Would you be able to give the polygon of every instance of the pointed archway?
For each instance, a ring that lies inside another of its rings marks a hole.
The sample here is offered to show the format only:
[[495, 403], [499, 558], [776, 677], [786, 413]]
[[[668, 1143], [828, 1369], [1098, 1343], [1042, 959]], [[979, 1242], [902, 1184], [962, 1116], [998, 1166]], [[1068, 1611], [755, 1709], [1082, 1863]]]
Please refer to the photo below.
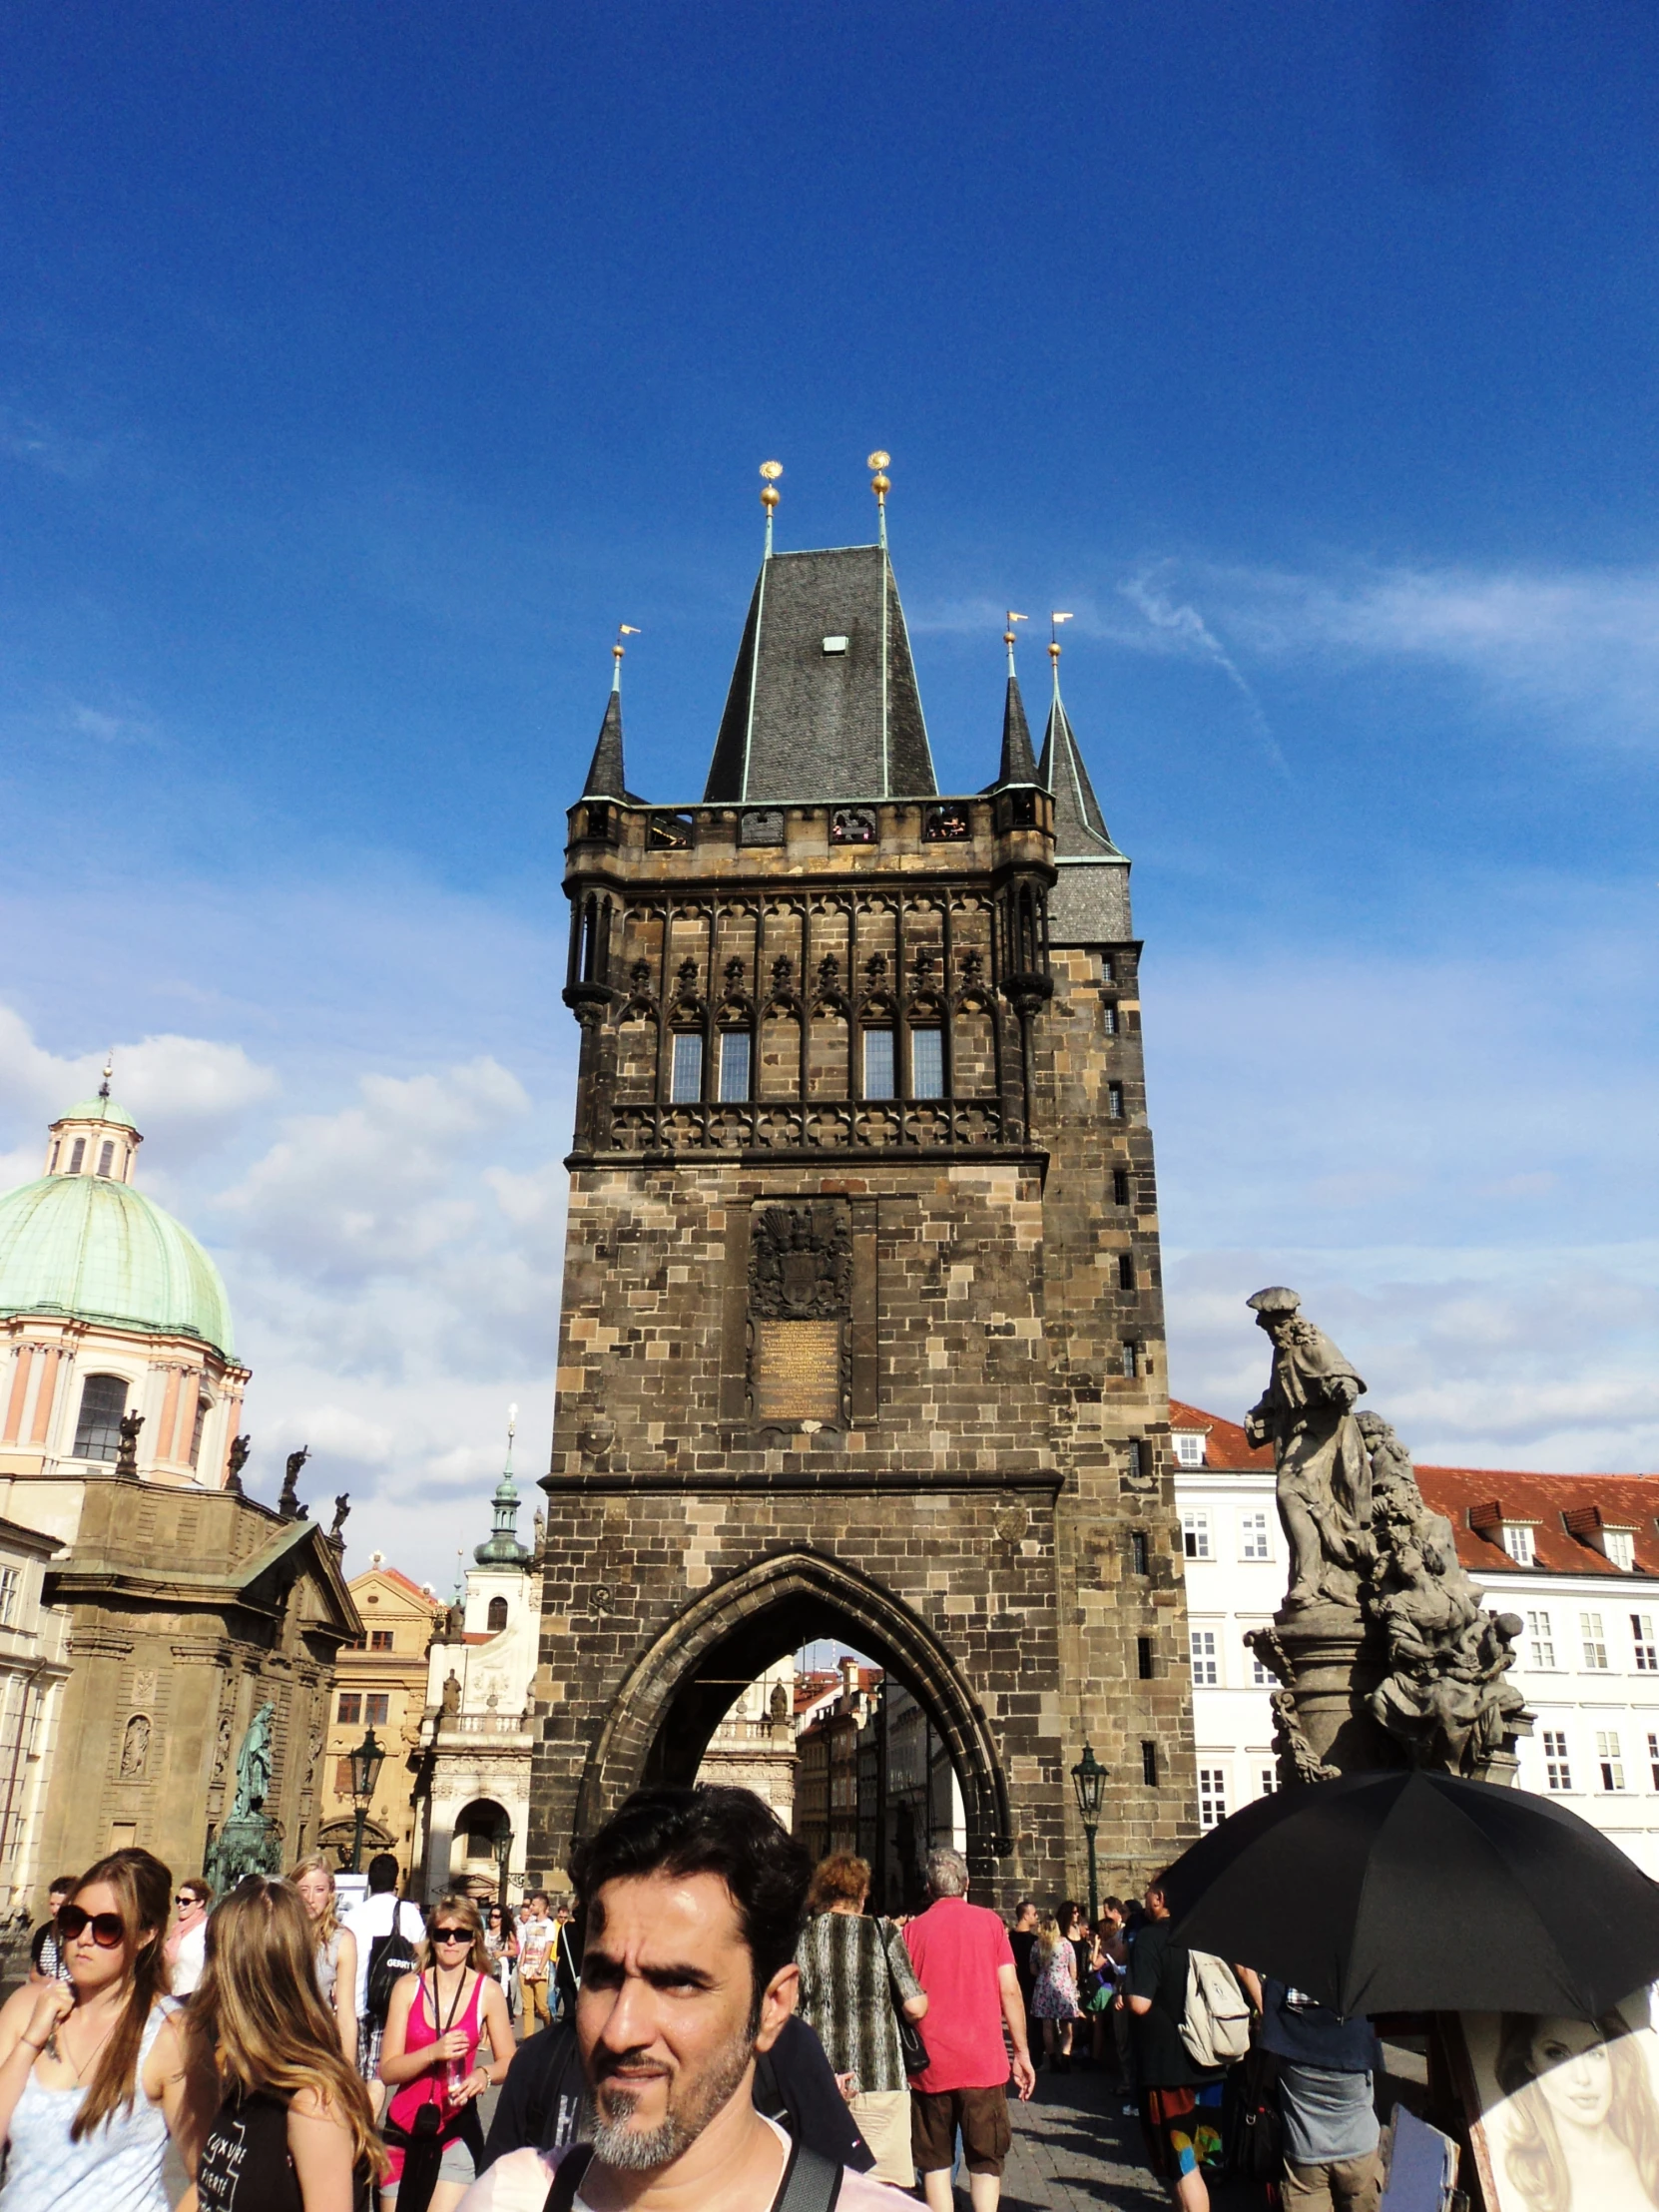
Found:
[[650, 1781], [689, 1782], [732, 1695], [735, 1678], [755, 1679], [771, 1662], [820, 1637], [842, 1639], [891, 1671], [924, 1709], [943, 1739], [963, 1797], [970, 1868], [988, 1880], [1013, 1848], [1007, 1785], [984, 1713], [955, 1663], [929, 1627], [904, 1603], [842, 1562], [815, 1550], [798, 1548], [767, 1556], [691, 1599], [631, 1669], [588, 1755], [578, 1799], [576, 1832], [591, 1833], [632, 1790]]

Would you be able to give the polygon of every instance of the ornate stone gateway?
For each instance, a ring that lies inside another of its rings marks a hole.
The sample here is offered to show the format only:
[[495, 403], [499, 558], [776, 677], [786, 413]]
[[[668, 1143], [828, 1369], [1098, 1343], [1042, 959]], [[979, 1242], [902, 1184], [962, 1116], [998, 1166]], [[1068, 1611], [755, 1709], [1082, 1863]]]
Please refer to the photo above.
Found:
[[938, 799], [891, 568], [877, 547], [767, 558], [702, 805], [671, 811], [628, 794], [615, 689], [585, 791], [570, 816], [571, 968], [565, 995], [582, 1028], [536, 1706], [530, 1865], [548, 1877], [628, 1790], [653, 1777], [689, 1781], [736, 1688], [812, 1638], [835, 1637], [893, 1671], [946, 1743], [966, 1814], [969, 1856], [986, 1900], [1076, 1888], [1085, 1853], [1066, 1774], [1088, 1740], [1111, 1771], [1102, 1841], [1107, 1884], [1145, 1875], [1195, 1829], [1180, 1537], [1174, 1525], [1156, 1212], [1125, 859], [1108, 837], [1057, 691], [1039, 768], [1010, 672], [999, 779], [984, 795]]

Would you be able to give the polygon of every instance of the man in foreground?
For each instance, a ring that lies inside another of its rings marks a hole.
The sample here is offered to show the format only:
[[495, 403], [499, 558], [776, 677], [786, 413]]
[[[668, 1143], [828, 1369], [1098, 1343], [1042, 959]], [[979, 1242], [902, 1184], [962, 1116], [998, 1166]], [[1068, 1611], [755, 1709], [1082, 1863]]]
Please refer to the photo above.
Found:
[[1029, 2098], [1036, 2082], [1027, 2044], [1026, 2012], [1007, 1930], [996, 1914], [967, 1903], [968, 1869], [960, 1853], [942, 1848], [927, 1854], [926, 1877], [933, 1904], [902, 1932], [917, 1978], [929, 1999], [925, 2038], [930, 2063], [911, 2082], [912, 2151], [929, 2212], [951, 2212], [956, 2133], [960, 2131], [973, 2212], [997, 2212], [1002, 2171], [1012, 2141], [1006, 2091], [1010, 2067], [1003, 2041], [1004, 2023], [1014, 2052], [1012, 2073], [1021, 2101]]
[[468, 2192], [460, 2212], [904, 2212], [904, 2197], [802, 2148], [753, 2104], [757, 2055], [772, 2050], [794, 2007], [798, 1974], [793, 1955], [803, 1919], [810, 1870], [804, 1853], [757, 1797], [744, 1790], [707, 1788], [639, 1792], [578, 1852], [573, 1870], [586, 1915], [586, 1941], [575, 2025], [590, 2111], [584, 2115], [583, 2142], [550, 2154], [529, 2146], [499, 2159]]

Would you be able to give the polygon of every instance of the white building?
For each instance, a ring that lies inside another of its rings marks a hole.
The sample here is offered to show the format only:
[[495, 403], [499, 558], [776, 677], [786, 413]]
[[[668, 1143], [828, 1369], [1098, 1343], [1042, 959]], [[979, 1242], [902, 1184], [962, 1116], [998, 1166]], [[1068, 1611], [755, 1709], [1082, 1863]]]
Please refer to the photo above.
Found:
[[[1659, 1476], [1531, 1473], [1418, 1465], [1415, 1472], [1425, 1501], [1454, 1527], [1459, 1556], [1484, 1604], [1525, 1620], [1512, 1678], [1538, 1718], [1519, 1746], [1521, 1787], [1557, 1796], [1619, 1844], [1650, 1876], [1659, 1877]], [[1271, 1452], [1251, 1450], [1238, 1424], [1172, 1400], [1177, 1501], [1186, 1555], [1189, 1650], [1152, 1659], [1192, 1666], [1201, 1825], [1208, 1827], [1273, 1788], [1271, 1680], [1244, 1641], [1246, 1630], [1271, 1622], [1287, 1586], [1287, 1557], [1276, 1509]]]
[[784, 1827], [793, 1828], [798, 1764], [795, 1720], [797, 1671], [793, 1656], [778, 1660], [757, 1679], [745, 1686], [716, 1728], [695, 1777], [698, 1783], [750, 1789], [768, 1804]]
[[535, 1555], [518, 1541], [510, 1426], [507, 1463], [494, 1495], [494, 1528], [465, 1575], [465, 1597], [434, 1636], [428, 1651], [428, 1683], [415, 1795], [420, 1817], [415, 1850], [428, 1906], [451, 1887], [493, 1896], [497, 1883], [496, 1837], [504, 1823], [511, 1827], [507, 1892], [512, 1903], [521, 1895], [526, 1865], [533, 1732], [531, 1722], [532, 1684], [538, 1662], [541, 1576]]

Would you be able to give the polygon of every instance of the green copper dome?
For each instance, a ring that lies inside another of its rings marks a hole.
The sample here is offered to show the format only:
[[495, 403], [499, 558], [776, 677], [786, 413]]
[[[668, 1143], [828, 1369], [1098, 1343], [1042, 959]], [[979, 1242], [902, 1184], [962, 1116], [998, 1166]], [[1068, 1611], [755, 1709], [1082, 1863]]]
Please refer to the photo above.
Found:
[[[178, 1222], [128, 1184], [89, 1174], [55, 1174], [0, 1196], [0, 1318], [33, 1313], [59, 1314], [136, 1330], [195, 1336], [230, 1358], [234, 1355], [231, 1314], [223, 1281], [208, 1254]], [[73, 1109], [75, 1118], [91, 1118], [91, 1107]]]

